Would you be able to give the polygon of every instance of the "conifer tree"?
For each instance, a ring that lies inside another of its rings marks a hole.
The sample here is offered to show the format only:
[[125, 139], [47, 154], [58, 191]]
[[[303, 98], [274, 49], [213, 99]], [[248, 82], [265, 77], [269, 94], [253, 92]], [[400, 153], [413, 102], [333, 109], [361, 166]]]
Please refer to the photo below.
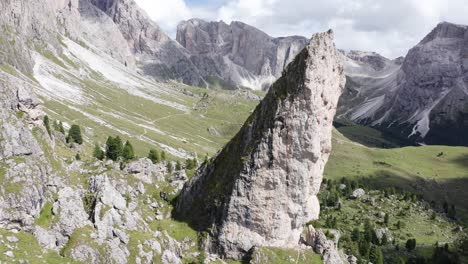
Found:
[[45, 127], [49, 135], [50, 136], [51, 136], [50, 121], [48, 116], [46, 116], [48, 115], [44, 116], [43, 121]]
[[165, 161], [166, 159], [166, 155], [165, 151], [162, 151], [160, 156], [162, 161]]
[[83, 143], [83, 139], [81, 133], [81, 129], [78, 125], [74, 124], [73, 124], [70, 129], [69, 131], [68, 140], [69, 143], [76, 143], [81, 145]]
[[105, 156], [105, 153], [104, 152], [98, 144], [96, 143], [94, 148], [93, 155], [96, 159], [101, 160], [103, 160]]
[[149, 151], [148, 158], [149, 159], [151, 160], [153, 164], [155, 164], [159, 162], [160, 162], [160, 158], [159, 154], [156, 149], [152, 149]]
[[131, 160], [135, 158], [133, 147], [129, 141], [127, 140], [124, 147], [123, 148], [122, 155], [125, 160]]
[[118, 136], [114, 138], [110, 136], [109, 136], [106, 142], [106, 154], [107, 158], [111, 159], [111, 160], [115, 161], [120, 157], [122, 156], [123, 147], [122, 146], [122, 142], [120, 138]]
[[64, 129], [62, 121], [60, 121], [59, 124], [59, 131], [63, 134], [65, 135], [65, 129]]
[[374, 264], [383, 264], [384, 262], [384, 260], [381, 248], [375, 245], [372, 245], [370, 249], [369, 256], [369, 261], [373, 263]]
[[182, 170], [182, 168], [181, 164], [179, 160], [177, 160], [175, 168], [176, 171], [178, 171]]

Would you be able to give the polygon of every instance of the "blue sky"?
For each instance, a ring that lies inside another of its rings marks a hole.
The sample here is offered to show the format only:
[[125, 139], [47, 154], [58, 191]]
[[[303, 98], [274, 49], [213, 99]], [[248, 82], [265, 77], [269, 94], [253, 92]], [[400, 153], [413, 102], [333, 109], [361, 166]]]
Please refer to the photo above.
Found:
[[195, 17], [211, 21], [217, 21], [222, 20], [228, 23], [234, 20], [241, 21], [256, 27], [275, 37], [291, 35], [301, 35], [309, 38], [313, 33], [332, 28], [335, 32], [336, 43], [339, 48], [347, 50], [353, 49], [378, 52], [390, 58], [394, 58], [406, 54], [409, 48], [413, 47], [441, 21], [447, 21], [460, 24], [468, 24], [468, 4], [466, 0], [322, 0], [135, 0], [171, 37], [175, 38], [177, 25], [181, 20], [185, 20]]

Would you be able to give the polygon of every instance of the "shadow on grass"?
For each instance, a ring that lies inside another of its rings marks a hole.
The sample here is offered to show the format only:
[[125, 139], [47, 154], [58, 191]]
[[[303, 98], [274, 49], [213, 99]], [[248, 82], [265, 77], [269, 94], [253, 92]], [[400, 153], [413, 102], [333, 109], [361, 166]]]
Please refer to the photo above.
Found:
[[[464, 154], [458, 157], [453, 160], [454, 162], [460, 165], [468, 168], [468, 153], [466, 154]], [[467, 202], [468, 204], [468, 201]]]
[[334, 121], [333, 125], [341, 134], [350, 140], [368, 147], [377, 148], [396, 148], [404, 146], [414, 146], [415, 144], [408, 141], [400, 139], [389, 133], [382, 131], [366, 126], [359, 125], [348, 122], [340, 121]]
[[[434, 202], [436, 209], [441, 209], [444, 202], [455, 205], [457, 209], [457, 217], [466, 227], [468, 223], [468, 170], [466, 176], [464, 177], [440, 180], [426, 179], [419, 176], [413, 176], [403, 177], [401, 176], [386, 170], [381, 170], [371, 176], [365, 177], [363, 179], [370, 187], [378, 189], [383, 189], [393, 187], [400, 190], [422, 195], [426, 201]], [[461, 160], [466, 166], [466, 159], [468, 155], [464, 155]]]

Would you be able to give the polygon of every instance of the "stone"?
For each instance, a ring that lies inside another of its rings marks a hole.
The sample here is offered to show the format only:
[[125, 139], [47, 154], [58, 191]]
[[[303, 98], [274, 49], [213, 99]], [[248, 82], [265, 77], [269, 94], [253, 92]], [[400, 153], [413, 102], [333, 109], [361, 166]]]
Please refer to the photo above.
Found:
[[[283, 76], [270, 88], [268, 93], [238, 133], [209, 163], [205, 163], [186, 184], [180, 195], [176, 210], [181, 218], [189, 221], [200, 230], [213, 229], [208, 248], [226, 258], [240, 258], [254, 246], [296, 247], [303, 227], [308, 222], [318, 218], [320, 208], [317, 196], [322, 179], [323, 170], [331, 151], [331, 130], [337, 102], [345, 83], [345, 78], [341, 58], [335, 48], [333, 41], [333, 33], [330, 32], [315, 34], [308, 45], [285, 70]], [[217, 186], [216, 190], [207, 186]]]
[[313, 248], [315, 252], [322, 255], [323, 261], [324, 264], [344, 264], [344, 263], [340, 255], [336, 244], [332, 241], [328, 240], [324, 233], [320, 230], [315, 230], [312, 225], [309, 225], [306, 230], [305, 236], [302, 240], [302, 242], [309, 246]]
[[3, 253], [5, 254], [4, 255], [11, 258], [14, 258], [14, 254], [13, 251], [7, 251]]
[[365, 191], [363, 189], [359, 188], [355, 190], [354, 190], [350, 196], [351, 199], [358, 199], [365, 195]]
[[8, 241], [12, 243], [15, 243], [19, 241], [19, 239], [17, 237], [13, 236], [8, 236], [6, 237], [7, 241]]
[[164, 250], [164, 251], [161, 258], [162, 264], [182, 264], [182, 262], [180, 258], [173, 252], [169, 250]]
[[156, 181], [164, 181], [164, 176], [167, 172], [167, 168], [161, 163], [157, 164], [153, 164], [152, 161], [146, 158], [143, 158], [136, 161], [131, 162], [127, 165], [125, 169], [126, 173], [131, 174], [138, 179], [148, 184], [152, 184]]
[[125, 244], [129, 244], [128, 243], [130, 239], [129, 234], [128, 236], [125, 232], [118, 229], [114, 229], [113, 232], [114, 235], [118, 238], [119, 238], [120, 241]]

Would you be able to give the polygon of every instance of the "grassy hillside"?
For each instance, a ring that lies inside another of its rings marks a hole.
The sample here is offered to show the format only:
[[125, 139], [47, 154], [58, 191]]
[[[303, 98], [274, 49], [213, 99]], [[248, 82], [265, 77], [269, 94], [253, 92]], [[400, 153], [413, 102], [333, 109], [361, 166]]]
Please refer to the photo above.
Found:
[[[326, 167], [324, 176], [329, 179], [354, 178], [366, 178], [368, 182], [376, 187], [388, 187], [392, 186], [413, 192], [423, 194], [428, 201], [434, 201], [440, 208], [445, 201], [456, 206], [460, 216], [465, 222], [468, 218], [468, 191], [468, 147], [428, 146], [389, 148], [388, 149], [368, 147], [350, 140], [349, 138], [367, 135], [371, 132], [374, 139], [378, 140], [379, 133], [369, 128], [357, 126], [347, 126], [334, 131], [332, 154]], [[346, 133], [348, 137], [344, 136], [340, 131]]]

